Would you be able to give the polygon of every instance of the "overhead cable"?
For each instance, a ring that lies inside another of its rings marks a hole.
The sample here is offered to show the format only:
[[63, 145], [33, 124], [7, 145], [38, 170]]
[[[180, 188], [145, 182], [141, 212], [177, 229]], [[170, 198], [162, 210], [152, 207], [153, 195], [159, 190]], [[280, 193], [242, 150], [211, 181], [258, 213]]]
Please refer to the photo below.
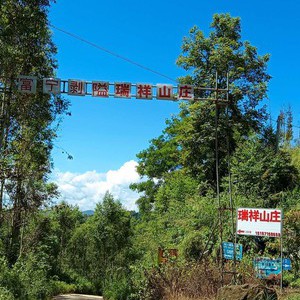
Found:
[[59, 28], [52, 24], [49, 24], [49, 26], [61, 32], [89, 45], [100, 50], [109, 54], [125, 61], [129, 63], [139, 67], [145, 70], [153, 73], [160, 76], [177, 83], [178, 81], [164, 74], [147, 67], [128, 58], [124, 56], [118, 54], [114, 52], [87, 40], [77, 35], [60, 28]]

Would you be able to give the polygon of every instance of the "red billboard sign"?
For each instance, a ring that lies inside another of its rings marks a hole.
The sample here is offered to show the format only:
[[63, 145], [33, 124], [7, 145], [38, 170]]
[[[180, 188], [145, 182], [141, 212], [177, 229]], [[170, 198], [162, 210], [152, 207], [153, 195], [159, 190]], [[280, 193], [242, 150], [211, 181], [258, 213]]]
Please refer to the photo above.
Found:
[[277, 237], [281, 237], [282, 214], [281, 210], [277, 209], [268, 209], [246, 208], [238, 208], [237, 213], [237, 234], [244, 235], [260, 236]]

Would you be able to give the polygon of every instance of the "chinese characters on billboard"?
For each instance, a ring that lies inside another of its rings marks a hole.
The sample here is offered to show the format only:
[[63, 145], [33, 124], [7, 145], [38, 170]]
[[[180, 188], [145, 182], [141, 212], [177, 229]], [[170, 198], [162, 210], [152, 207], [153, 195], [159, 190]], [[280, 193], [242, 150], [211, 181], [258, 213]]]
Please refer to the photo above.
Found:
[[[98, 97], [107, 98], [111, 96], [118, 98], [128, 98], [135, 97], [136, 99], [147, 100], [151, 100], [154, 98], [161, 100], [195, 100], [194, 89], [193, 85], [181, 84], [175, 86], [171, 84], [159, 84], [153, 85], [149, 83], [142, 83], [132, 84], [129, 82], [120, 82], [110, 83], [106, 81], [95, 81], [89, 82], [82, 80], [74, 79], [62, 80], [58, 78], [43, 78], [42, 82], [43, 88], [43, 93], [47, 94], [58, 95], [62, 93], [66, 93], [73, 96], [83, 96], [90, 95], [94, 97]], [[37, 91], [37, 77], [20, 75], [18, 78], [18, 90], [22, 93], [26, 93], [35, 94]]]
[[260, 258], [255, 258], [253, 261], [254, 269], [256, 273], [256, 277], [262, 279], [277, 280], [281, 278], [282, 270], [281, 259]]
[[109, 82], [99, 81], [93, 81], [92, 84], [92, 96], [97, 97], [109, 97]]
[[37, 82], [37, 78], [33, 76], [19, 76], [18, 79], [18, 91], [22, 92], [23, 93], [35, 94], [36, 92]]
[[[234, 258], [234, 253], [235, 255], [237, 260], [241, 260], [243, 255], [242, 256], [243, 250], [243, 246], [240, 244], [238, 244], [230, 242], [222, 242], [223, 258], [226, 259], [233, 260]], [[236, 249], [234, 252], [234, 244]]]
[[237, 213], [237, 234], [242, 235], [262, 236], [275, 237], [281, 237], [281, 225], [282, 215], [281, 210], [275, 209], [267, 209], [245, 208], [238, 208]]
[[43, 81], [43, 93], [48, 94], [52, 94], [56, 95], [61, 93], [61, 80], [57, 78], [44, 78]]

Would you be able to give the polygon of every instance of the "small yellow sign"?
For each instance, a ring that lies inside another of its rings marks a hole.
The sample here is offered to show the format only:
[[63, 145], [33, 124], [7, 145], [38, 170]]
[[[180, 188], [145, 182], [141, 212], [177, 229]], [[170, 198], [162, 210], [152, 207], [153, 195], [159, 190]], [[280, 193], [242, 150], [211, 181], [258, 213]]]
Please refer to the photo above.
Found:
[[164, 264], [168, 262], [169, 260], [172, 261], [176, 260], [178, 257], [178, 249], [166, 249], [158, 248], [158, 263], [160, 264]]

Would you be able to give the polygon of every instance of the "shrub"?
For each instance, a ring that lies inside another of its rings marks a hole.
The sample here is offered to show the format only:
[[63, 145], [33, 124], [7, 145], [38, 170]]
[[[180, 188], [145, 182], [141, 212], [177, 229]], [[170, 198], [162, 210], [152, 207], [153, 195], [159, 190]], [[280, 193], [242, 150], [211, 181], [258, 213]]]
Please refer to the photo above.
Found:
[[91, 294], [95, 293], [95, 288], [93, 284], [87, 279], [81, 276], [77, 276], [79, 277], [76, 277], [75, 284], [76, 290], [74, 291], [81, 293]]
[[299, 294], [297, 295], [291, 295], [284, 299], [289, 300], [300, 300], [300, 295]]
[[296, 278], [298, 279], [293, 280], [290, 284], [291, 287], [294, 288], [300, 288], [300, 278]]
[[15, 299], [12, 293], [5, 288], [4, 287], [0, 287], [0, 300], [13, 300]]
[[0, 257], [0, 285], [4, 290], [8, 291], [13, 294], [15, 298], [19, 299], [24, 292], [24, 287], [20, 280], [20, 279], [17, 272], [15, 272], [10, 268], [9, 267], [7, 262], [5, 258], [4, 257]]
[[104, 282], [103, 291], [103, 295], [105, 299], [110, 300], [127, 300], [129, 297], [131, 291], [130, 286], [131, 286], [125, 273], [119, 270], [120, 271], [114, 271], [111, 275], [107, 274], [106, 278]]
[[21, 293], [16, 299], [25, 300], [29, 299], [40, 300], [47, 298], [51, 293], [51, 285], [49, 285], [49, 281], [48, 274], [49, 266], [42, 252], [36, 254], [31, 253], [22, 259], [18, 260], [11, 271], [19, 277], [19, 282], [21, 282], [23, 287]]
[[90, 280], [83, 276], [79, 274], [75, 271], [70, 269], [65, 269], [66, 273], [64, 274], [66, 278], [64, 279], [71, 285], [69, 286], [74, 286], [73, 292], [76, 292], [86, 294], [92, 294], [96, 293], [96, 288], [95, 286]]
[[146, 286], [143, 290], [142, 298], [150, 300], [164, 299], [189, 298], [213, 297], [216, 294], [217, 290], [220, 286], [220, 277], [218, 269], [213, 264], [205, 263], [199, 264], [201, 263], [191, 264], [190, 263], [181, 265], [177, 264], [168, 264], [152, 269], [146, 273]]
[[51, 287], [51, 295], [55, 295], [74, 292], [76, 291], [76, 286], [73, 284], [69, 284], [65, 282], [56, 280], [52, 280], [50, 283]]

